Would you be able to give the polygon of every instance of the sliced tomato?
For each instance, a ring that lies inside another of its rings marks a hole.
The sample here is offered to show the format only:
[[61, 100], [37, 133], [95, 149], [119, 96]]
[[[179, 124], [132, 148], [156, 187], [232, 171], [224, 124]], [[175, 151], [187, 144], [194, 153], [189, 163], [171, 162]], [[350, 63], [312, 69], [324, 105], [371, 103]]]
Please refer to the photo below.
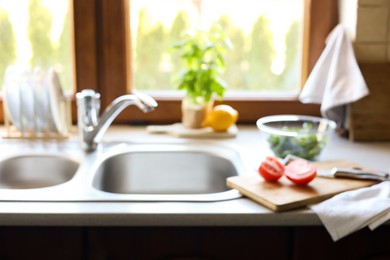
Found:
[[307, 161], [303, 159], [296, 159], [288, 164], [285, 168], [285, 173], [286, 177], [294, 183], [300, 185], [305, 185], [312, 181], [316, 176], [316, 170], [315, 166], [311, 164]]
[[284, 166], [277, 158], [270, 156], [268, 156], [261, 164], [258, 170], [260, 175], [267, 181], [274, 182], [278, 180], [279, 178], [283, 176], [284, 172]]

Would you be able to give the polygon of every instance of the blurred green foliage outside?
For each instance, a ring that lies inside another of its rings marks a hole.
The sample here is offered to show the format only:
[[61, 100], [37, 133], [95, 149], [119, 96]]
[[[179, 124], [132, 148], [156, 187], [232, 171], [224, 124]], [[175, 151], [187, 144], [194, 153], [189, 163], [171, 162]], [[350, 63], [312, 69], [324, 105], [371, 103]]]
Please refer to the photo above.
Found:
[[[275, 58], [275, 48], [273, 40], [273, 33], [270, 28], [269, 22], [265, 16], [259, 16], [250, 33], [246, 34], [241, 28], [235, 26], [228, 16], [222, 15], [215, 23], [223, 28], [235, 47], [226, 54], [226, 70], [223, 77], [228, 86], [228, 90], [250, 92], [274, 93], [293, 92], [299, 90], [300, 78], [300, 52], [299, 45], [300, 29], [298, 21], [293, 22], [285, 36], [285, 44], [286, 48], [283, 70], [276, 75], [272, 70], [272, 65]], [[182, 68], [178, 54], [169, 52], [171, 44], [180, 41], [182, 33], [190, 28], [189, 18], [185, 12], [178, 12], [170, 28], [166, 29], [161, 22], [152, 24], [152, 17], [148, 16], [147, 9], [141, 9], [138, 21], [138, 27], [135, 31], [135, 47], [133, 51], [133, 85], [139, 90], [175, 90], [176, 87], [172, 80], [173, 76]]]
[[[57, 42], [53, 42], [50, 36], [53, 24], [52, 17], [53, 15], [49, 10], [42, 2], [42, 0], [29, 0], [28, 5], [28, 17], [27, 34], [32, 54], [28, 65], [31, 71], [38, 67], [46, 69], [52, 66], [56, 69], [59, 74], [64, 90], [69, 92], [73, 90], [72, 55], [69, 14], [65, 14], [62, 31]], [[0, 7], [0, 89], [2, 88], [4, 77], [4, 73], [7, 67], [18, 63], [17, 50], [17, 43], [14, 28], [7, 12]]]

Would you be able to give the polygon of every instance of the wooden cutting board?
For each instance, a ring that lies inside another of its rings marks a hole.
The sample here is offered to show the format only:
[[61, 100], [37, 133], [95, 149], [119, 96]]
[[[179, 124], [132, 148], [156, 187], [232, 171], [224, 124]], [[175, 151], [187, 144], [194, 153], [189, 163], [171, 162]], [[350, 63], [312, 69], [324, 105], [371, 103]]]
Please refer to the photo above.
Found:
[[[376, 181], [362, 180], [335, 178], [317, 177], [306, 186], [301, 186], [295, 185], [284, 176], [277, 182], [273, 183], [264, 181], [262, 177], [255, 175], [229, 177], [227, 180], [227, 186], [238, 190], [245, 196], [253, 200], [274, 211], [279, 212], [301, 207], [320, 202], [342, 192], [370, 186], [379, 182]], [[355, 163], [344, 161], [329, 161], [325, 162], [316, 162], [317, 169], [330, 169], [334, 167], [361, 167]]]
[[231, 126], [227, 131], [223, 132], [216, 132], [211, 129], [213, 128], [208, 127], [197, 129], [191, 129], [184, 126], [180, 123], [177, 123], [169, 125], [151, 125], [146, 127], [146, 131], [150, 133], [159, 134], [168, 134], [176, 137], [187, 138], [234, 138], [237, 134], [238, 130], [236, 125]]

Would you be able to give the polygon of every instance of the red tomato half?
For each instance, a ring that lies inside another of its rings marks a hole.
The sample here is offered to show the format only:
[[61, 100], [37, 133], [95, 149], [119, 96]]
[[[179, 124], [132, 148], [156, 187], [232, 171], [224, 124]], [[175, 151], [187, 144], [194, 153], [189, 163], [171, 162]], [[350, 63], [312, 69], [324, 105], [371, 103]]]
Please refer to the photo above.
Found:
[[311, 164], [307, 161], [302, 159], [298, 159], [291, 162], [286, 166], [285, 167], [285, 173], [286, 177], [294, 183], [300, 185], [306, 185], [316, 177], [316, 170], [315, 166]]
[[278, 180], [279, 178], [283, 176], [284, 172], [284, 167], [282, 163], [276, 158], [274, 157], [268, 156], [261, 164], [258, 170], [260, 175], [267, 181], [273, 182]]

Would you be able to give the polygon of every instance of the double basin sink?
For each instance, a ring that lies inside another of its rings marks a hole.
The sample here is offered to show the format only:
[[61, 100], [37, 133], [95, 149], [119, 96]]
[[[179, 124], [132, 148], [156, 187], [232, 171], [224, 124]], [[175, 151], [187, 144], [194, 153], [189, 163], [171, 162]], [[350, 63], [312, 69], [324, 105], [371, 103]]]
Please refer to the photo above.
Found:
[[223, 145], [219, 143], [209, 142], [157, 143], [118, 143], [103, 144], [97, 151], [90, 153], [84, 153], [74, 145], [74, 152], [71, 148], [64, 152], [54, 150], [37, 152], [25, 152], [12, 155], [0, 159], [0, 201], [217, 201], [237, 198], [241, 196], [239, 192], [226, 188], [226, 181], [228, 177], [245, 174], [246, 170], [243, 154], [238, 147]]

